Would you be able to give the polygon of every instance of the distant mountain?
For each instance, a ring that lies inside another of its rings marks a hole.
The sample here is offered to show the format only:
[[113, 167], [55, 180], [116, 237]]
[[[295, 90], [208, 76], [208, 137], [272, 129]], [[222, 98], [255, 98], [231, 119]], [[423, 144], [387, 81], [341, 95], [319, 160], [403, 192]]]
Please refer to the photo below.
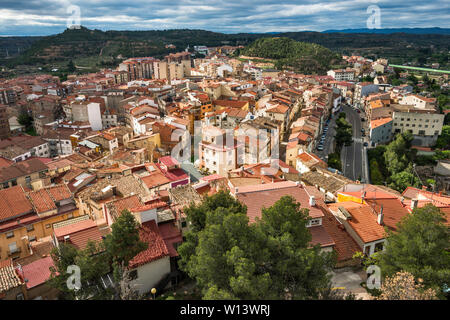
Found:
[[450, 28], [443, 28], [435, 27], [433, 28], [393, 28], [371, 29], [364, 28], [362, 29], [355, 29], [333, 30], [327, 30], [321, 33], [359, 33], [382, 34], [404, 33], [409, 34], [431, 34], [450, 35]]

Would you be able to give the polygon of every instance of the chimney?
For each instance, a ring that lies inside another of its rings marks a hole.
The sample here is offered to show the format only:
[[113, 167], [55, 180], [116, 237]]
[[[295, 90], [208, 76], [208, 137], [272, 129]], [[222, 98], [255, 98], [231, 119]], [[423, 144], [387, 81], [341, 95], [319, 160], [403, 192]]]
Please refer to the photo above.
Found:
[[238, 187], [235, 187], [235, 194], [238, 194]]
[[361, 198], [362, 200], [363, 203], [366, 195], [366, 191], [364, 191]]
[[416, 207], [417, 209], [418, 203], [418, 199], [412, 199], [411, 202], [411, 208], [413, 211]]
[[383, 206], [382, 204], [380, 212], [377, 217], [377, 222], [379, 225], [383, 225], [384, 214], [383, 211]]
[[316, 202], [315, 201], [315, 196], [310, 196], [309, 199], [309, 205], [311, 206], [315, 206]]

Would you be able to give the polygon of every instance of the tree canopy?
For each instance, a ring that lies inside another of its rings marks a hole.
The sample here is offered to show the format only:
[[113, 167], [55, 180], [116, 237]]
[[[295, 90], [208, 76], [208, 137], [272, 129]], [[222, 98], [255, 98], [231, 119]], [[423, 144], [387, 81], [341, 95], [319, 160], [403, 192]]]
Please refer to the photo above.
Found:
[[412, 214], [406, 216], [399, 224], [397, 232], [388, 231], [388, 236], [385, 250], [380, 253], [379, 257], [379, 261], [383, 276], [393, 276], [396, 272], [405, 271], [410, 273], [417, 279], [422, 279], [424, 287], [433, 289], [442, 294], [443, 284], [450, 285], [450, 256], [448, 249], [450, 246], [450, 235], [447, 226], [444, 225], [444, 217], [442, 212], [436, 207], [430, 204], [421, 208], [417, 208], [413, 210]]
[[330, 280], [327, 274], [334, 262], [334, 256], [329, 253], [321, 253], [320, 248], [310, 246], [311, 236], [306, 226], [308, 219], [308, 211], [304, 209], [291, 197], [283, 197], [271, 207], [263, 209], [261, 218], [251, 225], [247, 216], [245, 207], [227, 193], [221, 192], [206, 199], [201, 205], [192, 205], [186, 210], [188, 219], [193, 222], [194, 228], [187, 235], [187, 239], [178, 249], [181, 258], [180, 267], [196, 280], [203, 293], [203, 299], [304, 299], [320, 297], [323, 290], [330, 287]]
[[[63, 299], [126, 299], [139, 296], [133, 290], [130, 285], [129, 270], [125, 270], [130, 260], [140, 252], [146, 248], [147, 244], [140, 241], [138, 230], [138, 224], [134, 217], [128, 210], [124, 210], [121, 215], [111, 226], [112, 232], [107, 236], [105, 240], [98, 242], [89, 241], [86, 247], [81, 250], [74, 247], [73, 245], [65, 243], [60, 243], [58, 248], [52, 249], [52, 258], [55, 263], [55, 268], [53, 268], [49, 285], [59, 290]], [[67, 287], [67, 281], [72, 274], [66, 272], [69, 266], [78, 266], [80, 270], [81, 289], [77, 290], [73, 290]], [[113, 287], [104, 287], [101, 277], [113, 271], [114, 284]]]

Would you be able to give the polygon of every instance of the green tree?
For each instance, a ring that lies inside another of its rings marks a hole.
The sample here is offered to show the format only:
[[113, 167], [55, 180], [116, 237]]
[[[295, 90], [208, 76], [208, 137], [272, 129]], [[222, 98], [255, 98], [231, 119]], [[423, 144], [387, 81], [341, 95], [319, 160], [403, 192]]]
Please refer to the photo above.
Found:
[[76, 68], [72, 60], [70, 60], [67, 66], [67, 71], [73, 73], [76, 69]]
[[124, 266], [128, 266], [129, 261], [139, 253], [147, 248], [148, 244], [141, 241], [139, 235], [138, 223], [131, 212], [125, 209], [117, 219], [111, 226], [112, 232], [106, 236], [104, 241], [106, 249], [113, 263], [117, 266], [124, 264]]
[[[110, 269], [107, 257], [104, 252], [104, 248], [102, 243], [97, 243], [89, 241], [84, 250], [79, 250], [70, 244], [61, 243], [58, 248], [53, 249], [51, 255], [55, 265], [51, 270], [51, 277], [48, 282], [50, 286], [59, 290], [60, 294], [60, 298], [72, 300], [75, 299], [83, 300], [88, 299], [112, 299], [113, 295], [113, 291], [103, 286], [101, 276], [109, 272]], [[70, 271], [69, 266], [77, 266], [80, 270], [80, 282], [81, 286], [78, 290], [70, 289], [67, 282], [73, 273], [67, 273]]]
[[416, 175], [413, 171], [411, 165], [408, 165], [410, 166], [406, 169], [400, 172], [393, 174], [390, 178], [390, 180], [389, 187], [396, 190], [400, 192], [403, 192], [406, 188], [410, 186], [415, 187], [419, 187], [420, 185], [420, 181]]
[[[250, 225], [244, 206], [232, 205], [228, 208], [220, 205], [221, 197], [216, 198], [210, 197], [203, 228], [196, 232], [192, 231], [186, 241], [178, 249], [183, 262], [181, 266], [191, 277], [195, 279], [202, 290], [204, 299], [302, 299], [319, 297], [322, 289], [328, 287], [329, 281], [327, 274], [334, 262], [332, 255], [321, 253], [319, 247], [309, 248], [311, 237], [307, 228], [308, 212], [302, 208], [290, 197], [283, 197], [271, 207], [263, 210], [261, 219]], [[197, 210], [198, 206], [191, 206]]]
[[393, 175], [401, 172], [406, 169], [411, 160], [410, 147], [411, 149], [411, 143], [413, 139], [412, 134], [408, 132], [401, 133], [403, 134], [398, 134], [394, 140], [387, 146], [384, 153], [384, 157], [387, 168], [389, 172]]
[[290, 196], [284, 196], [272, 206], [262, 210], [262, 219], [257, 222], [257, 227], [266, 238], [266, 248], [268, 248], [268, 261], [264, 263], [265, 269], [269, 272], [272, 282], [270, 290], [275, 291], [277, 296], [289, 299], [318, 299], [324, 291], [321, 290], [330, 286], [330, 278], [328, 274], [335, 262], [335, 254], [322, 253], [319, 245], [310, 248], [311, 235], [306, 225], [309, 219], [309, 210], [300, 208], [300, 203]]
[[342, 170], [342, 164], [340, 158], [340, 154], [338, 153], [332, 153], [328, 155], [328, 166], [332, 168], [334, 168], [338, 170]]
[[383, 276], [393, 276], [396, 272], [405, 271], [410, 273], [417, 279], [423, 279], [423, 285], [427, 288], [432, 288], [442, 295], [443, 287], [450, 284], [450, 256], [448, 249], [450, 246], [450, 234], [447, 226], [444, 225], [444, 215], [438, 208], [430, 204], [420, 208], [416, 208], [399, 223], [397, 232], [388, 231], [387, 243], [384, 251], [381, 252], [379, 256], [381, 269]]
[[351, 124], [347, 122], [345, 118], [346, 116], [344, 112], [339, 114], [338, 118], [336, 121], [336, 135], [335, 133], [336, 149], [337, 153], [339, 153], [343, 145], [347, 146], [351, 145], [353, 133], [352, 132], [352, 128]]
[[436, 144], [436, 148], [443, 149], [449, 149], [450, 147], [450, 125], [445, 125], [442, 127], [442, 131], [441, 134], [438, 138]]
[[377, 185], [383, 185], [385, 180], [384, 179], [383, 175], [381, 173], [377, 162], [376, 159], [371, 159], [370, 162], [370, 173], [371, 183]]

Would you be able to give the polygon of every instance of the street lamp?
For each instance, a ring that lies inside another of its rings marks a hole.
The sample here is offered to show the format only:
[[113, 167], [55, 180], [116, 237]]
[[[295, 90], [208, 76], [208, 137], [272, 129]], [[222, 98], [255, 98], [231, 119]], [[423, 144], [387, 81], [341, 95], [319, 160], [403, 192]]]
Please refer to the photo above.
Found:
[[156, 288], [152, 288], [151, 291], [151, 293], [153, 294], [153, 298], [155, 301], [155, 295], [157, 291]]

